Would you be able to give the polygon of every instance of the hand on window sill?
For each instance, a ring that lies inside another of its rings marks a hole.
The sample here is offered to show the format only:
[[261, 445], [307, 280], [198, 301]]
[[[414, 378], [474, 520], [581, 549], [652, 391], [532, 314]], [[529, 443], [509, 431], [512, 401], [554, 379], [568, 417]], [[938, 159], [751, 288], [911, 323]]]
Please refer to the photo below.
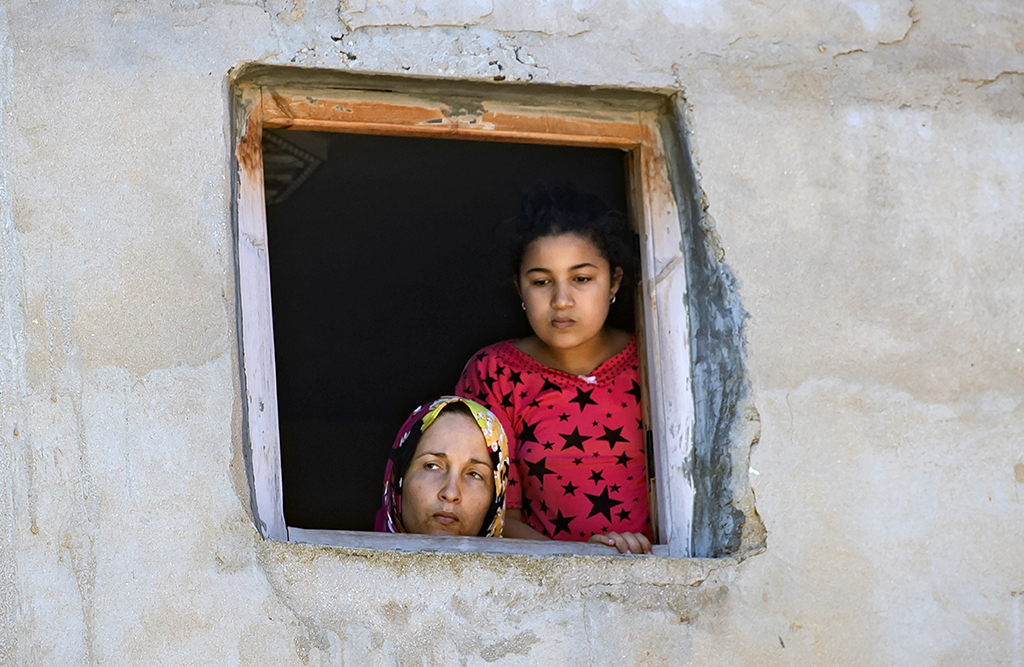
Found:
[[652, 549], [651, 544], [647, 537], [641, 533], [622, 532], [624, 533], [610, 532], [606, 534], [595, 534], [589, 540], [589, 542], [615, 547], [621, 554], [652, 554]]

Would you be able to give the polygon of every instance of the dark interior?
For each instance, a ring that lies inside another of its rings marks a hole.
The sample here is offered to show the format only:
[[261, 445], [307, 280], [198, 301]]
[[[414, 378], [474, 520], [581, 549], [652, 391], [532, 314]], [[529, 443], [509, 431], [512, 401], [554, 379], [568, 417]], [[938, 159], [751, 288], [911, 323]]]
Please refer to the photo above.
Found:
[[[539, 183], [562, 185], [568, 182], [600, 195], [614, 208], [625, 211], [625, 152], [614, 150], [435, 139], [276, 131], [264, 140], [268, 198], [267, 206], [285, 517], [288, 525], [308, 528], [371, 530], [380, 501], [385, 463], [397, 430], [416, 405], [451, 392], [466, 361], [481, 346], [530, 333], [512, 283], [506, 255], [507, 237], [522, 192]], [[633, 329], [633, 289], [622, 289], [610, 316], [615, 327]]]

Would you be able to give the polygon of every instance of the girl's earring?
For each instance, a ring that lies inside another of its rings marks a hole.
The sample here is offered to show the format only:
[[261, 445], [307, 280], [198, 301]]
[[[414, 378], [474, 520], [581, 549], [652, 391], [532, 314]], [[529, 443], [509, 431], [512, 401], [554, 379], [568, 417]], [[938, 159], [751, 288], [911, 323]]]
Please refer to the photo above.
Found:
[[614, 304], [616, 301], [616, 295], [613, 294], [610, 300], [610, 303]]
[[525, 302], [521, 302], [522, 309], [525, 311], [526, 309]]

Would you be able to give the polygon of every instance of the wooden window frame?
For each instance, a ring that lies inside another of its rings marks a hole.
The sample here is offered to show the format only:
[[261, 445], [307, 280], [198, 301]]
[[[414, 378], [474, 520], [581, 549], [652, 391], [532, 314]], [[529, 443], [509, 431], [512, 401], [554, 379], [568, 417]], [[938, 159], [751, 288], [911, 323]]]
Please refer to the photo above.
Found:
[[663, 140], [662, 109], [629, 103], [629, 98], [611, 98], [596, 104], [540, 104], [531, 96], [488, 96], [485, 91], [467, 104], [463, 90], [454, 104], [441, 96], [356, 89], [334, 89], [235, 81], [233, 88], [236, 265], [241, 369], [244, 397], [243, 429], [255, 524], [265, 538], [354, 548], [535, 554], [608, 554], [609, 547], [584, 543], [475, 538], [453, 538], [302, 529], [285, 525], [283, 504], [269, 260], [261, 141], [264, 128], [414, 137], [426, 137], [621, 149], [629, 153], [627, 179], [630, 214], [641, 245], [639, 348], [643, 362], [645, 419], [653, 437], [655, 479], [652, 523], [657, 524], [656, 556], [689, 557], [692, 553], [692, 522], [695, 492], [690, 465], [694, 448], [694, 410], [686, 275], [678, 205], [674, 196]]

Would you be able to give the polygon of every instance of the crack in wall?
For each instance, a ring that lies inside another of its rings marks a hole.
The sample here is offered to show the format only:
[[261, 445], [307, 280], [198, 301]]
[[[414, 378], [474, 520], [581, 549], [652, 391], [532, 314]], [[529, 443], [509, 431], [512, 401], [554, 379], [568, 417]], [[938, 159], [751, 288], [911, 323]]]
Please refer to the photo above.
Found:
[[[496, 81], [530, 81], [549, 76], [548, 68], [538, 64], [526, 44], [518, 43], [518, 38], [530, 31], [519, 31], [507, 34], [500, 31], [478, 29], [471, 32], [461, 27], [436, 26], [421, 28], [406, 24], [382, 26], [371, 25], [351, 26], [339, 20], [339, 29], [329, 34], [328, 49], [318, 48], [316, 44], [296, 45], [291, 53], [282, 59], [305, 66], [383, 69], [397, 68], [401, 71], [417, 74], [489, 78]], [[379, 46], [383, 40], [394, 40], [398, 34], [410, 36], [409, 52], [394, 53], [385, 66]], [[445, 46], [427, 61], [422, 58], [423, 49], [435, 49], [440, 45]]]
[[994, 77], [990, 78], [980, 79], [961, 78], [958, 80], [964, 83], [974, 84], [976, 90], [993, 84], [997, 82], [1005, 76], [1024, 76], [1024, 72], [1016, 70], [1003, 70]]
[[277, 51], [266, 55], [265, 57], [268, 61], [283, 54], [284, 48], [282, 42], [282, 36], [278, 30], [276, 17], [267, 6], [268, 0], [258, 0], [257, 6], [266, 14], [270, 27], [270, 33], [277, 45]]
[[[832, 54], [832, 59], [834, 60], [840, 57], [860, 53], [870, 53], [881, 47], [894, 46], [901, 44], [907, 40], [910, 36], [915, 27], [920, 20], [914, 0], [911, 0], [907, 16], [911, 21], [901, 36], [896, 39], [889, 41], [877, 41], [874, 46], [866, 47], [857, 47], [845, 50], [841, 50]], [[819, 51], [824, 52], [828, 50], [826, 44], [819, 44]]]
[[907, 28], [902, 36], [895, 40], [889, 41], [880, 41], [878, 46], [888, 46], [895, 45], [907, 40], [920, 19], [917, 12], [914, 0], [910, 0], [910, 7], [908, 11], [907, 16], [911, 21]]

